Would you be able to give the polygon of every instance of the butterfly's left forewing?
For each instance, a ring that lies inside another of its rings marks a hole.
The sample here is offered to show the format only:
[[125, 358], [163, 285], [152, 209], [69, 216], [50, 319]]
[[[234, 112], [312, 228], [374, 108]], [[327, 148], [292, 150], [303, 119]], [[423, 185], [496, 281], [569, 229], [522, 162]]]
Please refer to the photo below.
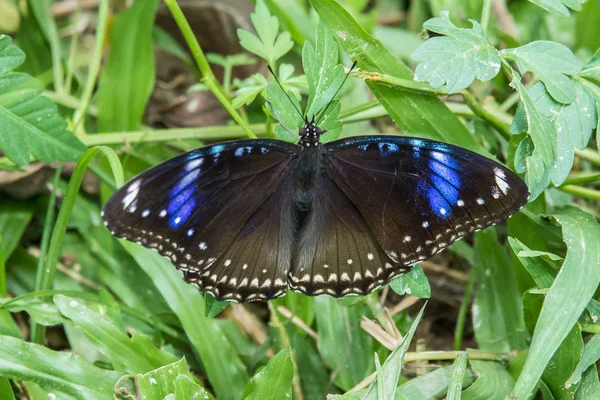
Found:
[[142, 173], [114, 194], [104, 207], [103, 215], [108, 228], [116, 235], [154, 249], [171, 260], [183, 274], [185, 280], [220, 299], [237, 301], [264, 300], [285, 294], [287, 272], [291, 258], [293, 239], [292, 193], [289, 176], [297, 160], [296, 146], [275, 140], [232, 142], [210, 146], [181, 155]]

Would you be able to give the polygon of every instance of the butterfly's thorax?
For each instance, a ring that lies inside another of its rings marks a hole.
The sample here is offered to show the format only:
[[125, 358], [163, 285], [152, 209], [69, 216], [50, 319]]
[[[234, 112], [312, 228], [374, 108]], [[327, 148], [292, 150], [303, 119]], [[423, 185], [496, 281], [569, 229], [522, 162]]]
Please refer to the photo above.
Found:
[[322, 144], [319, 142], [320, 134], [325, 133], [312, 122], [307, 122], [300, 130], [300, 139], [298, 144], [301, 148], [299, 155], [299, 167], [295, 182], [295, 188], [294, 199], [301, 213], [305, 213], [309, 211], [312, 203], [316, 179], [321, 167]]

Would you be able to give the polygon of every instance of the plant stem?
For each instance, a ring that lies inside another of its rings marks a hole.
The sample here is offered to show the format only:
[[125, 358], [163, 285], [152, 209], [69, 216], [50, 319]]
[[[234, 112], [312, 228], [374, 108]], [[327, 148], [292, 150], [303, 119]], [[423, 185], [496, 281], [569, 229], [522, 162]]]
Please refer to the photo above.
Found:
[[445, 90], [439, 89], [433, 89], [429, 84], [401, 78], [377, 72], [367, 71], [361, 71], [354, 74], [353, 75], [358, 78], [367, 81], [375, 81], [392, 85], [402, 89], [422, 94], [437, 95], [450, 95]]
[[[80, 138], [84, 144], [89, 146], [100, 145], [121, 144], [126, 142], [131, 143], [135, 143], [142, 142], [146, 143], [155, 142], [161, 142], [190, 139], [213, 140], [219, 140], [236, 139], [244, 137], [245, 133], [240, 126], [211, 126], [207, 127], [178, 128], [142, 131], [134, 131], [94, 134]], [[249, 125], [255, 131], [260, 135], [264, 135], [266, 131], [264, 124]]]
[[484, 32], [487, 30], [487, 25], [488, 27], [491, 12], [492, 4], [492, 0], [484, 0], [483, 9], [482, 7], [481, 24], [482, 28]]
[[6, 297], [7, 295], [6, 274], [4, 255], [2, 249], [2, 237], [0, 234], [0, 297]]
[[596, 201], [600, 201], [600, 191], [579, 186], [575, 185], [566, 185], [558, 187], [560, 190], [580, 197], [591, 199]]
[[591, 149], [587, 148], [582, 150], [575, 149], [575, 154], [579, 157], [588, 161], [596, 165], [596, 166], [600, 166], [600, 156], [597, 152]]
[[478, 116], [489, 123], [507, 140], [509, 140], [511, 135], [510, 132], [510, 126], [503, 121], [476, 101], [474, 97], [466, 90], [463, 90], [460, 92], [470, 109]]
[[89, 71], [79, 106], [75, 111], [73, 117], [73, 130], [77, 135], [79, 127], [83, 120], [90, 102], [91, 97], [95, 87], [101, 64], [102, 56], [102, 50], [106, 33], [106, 29], [108, 16], [109, 0], [101, 0], [99, 7], [98, 17], [98, 21], [96, 29], [95, 45], [90, 64]]
[[203, 82], [209, 89], [214, 94], [231, 116], [246, 134], [249, 138], [257, 138], [243, 118], [238, 113], [232, 105], [223, 89], [213, 73], [207, 60], [189, 24], [175, 0], [164, 0], [177, 24], [184, 38], [203, 77]]
[[462, 341], [466, 317], [468, 310], [468, 306], [470, 303], [472, 290], [474, 285], [475, 278], [475, 274], [472, 268], [469, 274], [469, 279], [466, 286], [464, 294], [459, 311], [456, 324], [455, 333], [454, 344], [454, 348], [457, 352], [461, 349], [462, 345]]
[[583, 173], [579, 175], [577, 175], [573, 174], [573, 177], [569, 179], [565, 180], [561, 186], [573, 185], [580, 184], [598, 182], [600, 181], [600, 174], [596, 173]]

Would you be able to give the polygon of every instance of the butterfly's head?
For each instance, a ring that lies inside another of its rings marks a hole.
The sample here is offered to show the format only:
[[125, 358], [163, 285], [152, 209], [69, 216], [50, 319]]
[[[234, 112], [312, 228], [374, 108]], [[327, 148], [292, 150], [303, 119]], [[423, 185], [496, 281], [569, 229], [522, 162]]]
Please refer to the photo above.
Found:
[[300, 139], [298, 144], [306, 148], [315, 147], [319, 146], [319, 140], [321, 135], [328, 131], [327, 130], [323, 130], [318, 127], [315, 122], [315, 118], [314, 115], [310, 121], [305, 116], [305, 122], [300, 131]]

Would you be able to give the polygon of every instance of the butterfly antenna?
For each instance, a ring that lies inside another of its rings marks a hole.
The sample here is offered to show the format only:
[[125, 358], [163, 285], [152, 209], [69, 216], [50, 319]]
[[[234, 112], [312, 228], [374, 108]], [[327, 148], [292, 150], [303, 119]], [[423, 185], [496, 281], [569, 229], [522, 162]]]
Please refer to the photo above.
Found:
[[325, 113], [329, 107], [333, 102], [339, 92], [344, 85], [346, 81], [350, 74], [356, 66], [358, 61], [354, 61], [350, 69], [346, 75], [343, 81], [335, 93], [331, 100], [326, 106], [320, 114], [316, 122], [317, 126], [320, 120], [325, 114]]
[[268, 65], [268, 68], [270, 72], [279, 86], [290, 102], [296, 110], [302, 119], [305, 120], [305, 118], [294, 102], [293, 102], [291, 98], [287, 92], [283, 87], [274, 72], [270, 65]]

